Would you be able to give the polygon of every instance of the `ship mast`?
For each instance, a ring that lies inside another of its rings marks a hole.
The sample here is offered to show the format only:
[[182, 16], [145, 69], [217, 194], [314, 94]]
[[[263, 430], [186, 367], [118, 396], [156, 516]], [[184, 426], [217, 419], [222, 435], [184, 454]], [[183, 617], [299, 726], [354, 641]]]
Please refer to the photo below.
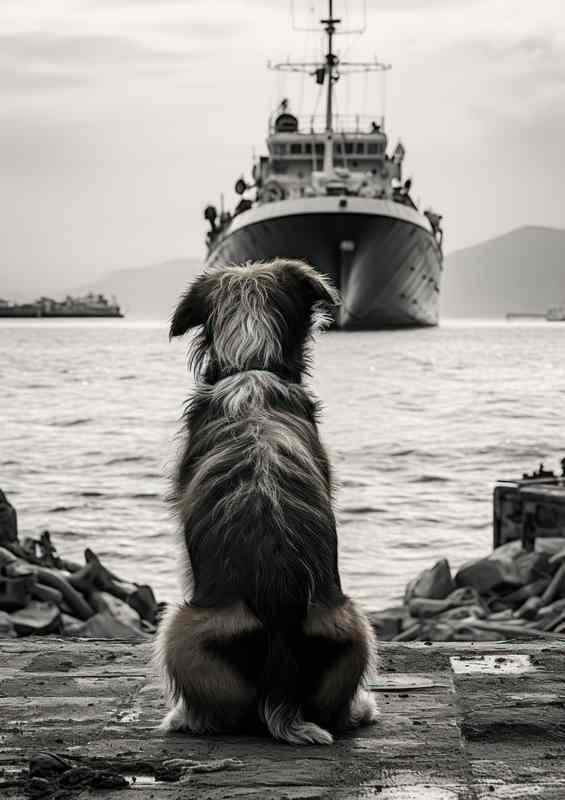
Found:
[[[315, 77], [317, 83], [321, 85], [327, 78], [326, 99], [325, 130], [325, 143], [323, 169], [326, 174], [333, 172], [333, 95], [334, 85], [339, 78], [340, 72], [349, 74], [362, 72], [385, 71], [391, 69], [390, 65], [379, 62], [376, 58], [372, 61], [366, 62], [342, 62], [333, 50], [334, 36], [341, 34], [359, 34], [364, 32], [366, 25], [366, 2], [365, 7], [365, 17], [361, 29], [343, 30], [337, 30], [337, 26], [342, 20], [333, 16], [333, 0], [328, 0], [328, 15], [326, 19], [321, 19], [320, 22], [324, 27], [327, 38], [327, 51], [324, 63], [298, 62], [292, 62], [288, 61], [275, 64], [268, 63], [269, 68], [280, 71], [301, 72], [309, 74]], [[295, 30], [309, 31], [314, 29], [295, 27]]]
[[326, 136], [324, 152], [324, 172], [329, 173], [333, 170], [333, 85], [338, 76], [334, 74], [334, 69], [339, 63], [339, 59], [333, 52], [333, 37], [336, 30], [336, 25], [342, 21], [333, 17], [333, 0], [328, 0], [329, 8], [328, 18], [320, 20], [325, 27], [328, 40], [328, 51], [326, 55], [325, 70], [327, 77], [326, 114], [326, 123], [325, 130]]

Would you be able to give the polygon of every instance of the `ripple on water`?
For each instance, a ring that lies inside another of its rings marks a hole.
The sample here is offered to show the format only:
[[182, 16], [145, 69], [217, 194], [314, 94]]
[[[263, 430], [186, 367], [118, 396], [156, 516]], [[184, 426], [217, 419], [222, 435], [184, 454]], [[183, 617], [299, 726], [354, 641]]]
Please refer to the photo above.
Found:
[[[465, 322], [425, 331], [327, 333], [315, 345], [314, 387], [324, 405], [322, 435], [332, 457], [335, 477], [343, 589], [372, 608], [390, 604], [401, 594], [408, 579], [443, 555], [453, 566], [490, 549], [492, 488], [496, 479], [518, 477], [541, 462], [555, 470], [565, 451], [565, 436], [554, 400], [565, 393], [565, 370], [561, 369], [563, 338], [554, 328]], [[50, 527], [61, 554], [79, 559], [87, 545], [104, 554], [109, 566], [129, 580], [152, 584], [159, 598], [179, 598], [177, 526], [164, 495], [152, 489], [166, 489], [178, 449], [178, 422], [190, 383], [183, 347], [170, 347], [165, 326], [126, 323], [118, 329], [90, 324], [3, 326], [0, 368], [3, 384], [0, 414], [9, 424], [0, 425], [1, 485], [17, 507], [21, 529], [32, 535]]]
[[72, 427], [89, 424], [93, 422], [93, 419], [88, 417], [89, 418], [79, 418], [68, 420], [56, 420], [49, 423], [50, 426], [64, 428], [68, 427]]

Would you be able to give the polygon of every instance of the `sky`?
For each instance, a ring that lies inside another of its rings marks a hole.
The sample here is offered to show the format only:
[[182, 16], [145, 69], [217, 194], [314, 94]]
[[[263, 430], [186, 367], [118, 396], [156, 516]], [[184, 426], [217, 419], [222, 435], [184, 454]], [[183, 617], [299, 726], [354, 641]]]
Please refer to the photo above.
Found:
[[[321, 54], [321, 36], [294, 29], [313, 26], [321, 13], [317, 0], [123, 0], [0, 0], [0, 290], [28, 291], [56, 285], [77, 286], [112, 269], [142, 266], [172, 258], [204, 255], [202, 207], [225, 194], [226, 205], [233, 203], [233, 183], [242, 173], [249, 178], [253, 153], [263, 153], [268, 116], [282, 96], [288, 96], [295, 112], [313, 113], [317, 89], [311, 80], [266, 70], [267, 60], [314, 60]], [[443, 214], [448, 253], [526, 224], [565, 227], [565, 4], [560, 0], [367, 0], [367, 29], [363, 36], [349, 34], [338, 38], [337, 47], [344, 59], [357, 60], [375, 56], [391, 65], [384, 92], [379, 80], [341, 79], [337, 86], [338, 111], [375, 114], [384, 109], [391, 148], [400, 137], [407, 150], [404, 175], [413, 177], [414, 195]], [[363, 0], [335, 0], [335, 10], [349, 29], [361, 24]]]

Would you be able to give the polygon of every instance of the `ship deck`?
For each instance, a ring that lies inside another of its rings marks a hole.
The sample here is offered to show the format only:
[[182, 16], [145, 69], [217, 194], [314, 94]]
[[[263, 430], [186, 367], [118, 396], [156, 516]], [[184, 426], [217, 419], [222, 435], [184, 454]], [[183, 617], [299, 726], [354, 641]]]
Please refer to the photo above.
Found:
[[[285, 798], [332, 798], [340, 800], [463, 800], [540, 798], [554, 800], [565, 797], [565, 682], [564, 673], [565, 643], [521, 644], [478, 643], [382, 644], [382, 671], [376, 688], [382, 712], [381, 723], [340, 738], [333, 747], [292, 747], [265, 738], [235, 737], [195, 737], [179, 734], [164, 737], [154, 729], [164, 710], [158, 682], [149, 670], [150, 647], [112, 641], [31, 638], [3, 641], [0, 650], [1, 739], [0, 758], [0, 797], [19, 800], [42, 788], [42, 797], [167, 799], [174, 798], [281, 800]], [[82, 788], [90, 770], [76, 771], [58, 782], [30, 785], [26, 776], [30, 758], [39, 752], [56, 753], [73, 765], [109, 769], [130, 781], [123, 790]]]

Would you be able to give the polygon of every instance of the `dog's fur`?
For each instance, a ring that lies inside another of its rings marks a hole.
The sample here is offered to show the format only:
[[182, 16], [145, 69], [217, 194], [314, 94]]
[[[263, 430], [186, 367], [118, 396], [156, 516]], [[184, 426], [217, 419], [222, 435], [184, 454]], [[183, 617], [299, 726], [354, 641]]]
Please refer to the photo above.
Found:
[[308, 344], [322, 307], [336, 304], [336, 294], [327, 281], [301, 261], [279, 261], [224, 268], [201, 275], [181, 299], [172, 320], [170, 336], [181, 336], [193, 327], [200, 327], [192, 347], [192, 363], [199, 379], [185, 414], [188, 436], [176, 479], [175, 502], [181, 519], [191, 575], [191, 597], [184, 607], [170, 609], [160, 626], [158, 654], [175, 705], [163, 721], [161, 729], [206, 733], [266, 727], [275, 738], [296, 743], [332, 743], [332, 732], [376, 720], [374, 697], [364, 687], [375, 643], [368, 620], [342, 592], [338, 570], [336, 525], [333, 510], [330, 466], [317, 432], [318, 404], [300, 383], [308, 365]]

